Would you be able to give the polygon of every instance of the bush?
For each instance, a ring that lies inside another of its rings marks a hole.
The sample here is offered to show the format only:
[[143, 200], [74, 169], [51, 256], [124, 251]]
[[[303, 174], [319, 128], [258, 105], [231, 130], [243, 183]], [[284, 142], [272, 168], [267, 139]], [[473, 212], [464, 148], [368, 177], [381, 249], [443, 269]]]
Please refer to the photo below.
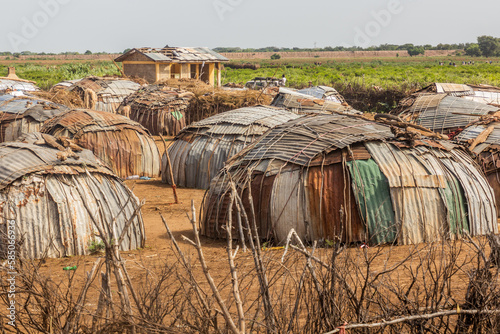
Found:
[[272, 57], [269, 57], [273, 60], [281, 59], [281, 56], [277, 53], [276, 53], [270, 56]]

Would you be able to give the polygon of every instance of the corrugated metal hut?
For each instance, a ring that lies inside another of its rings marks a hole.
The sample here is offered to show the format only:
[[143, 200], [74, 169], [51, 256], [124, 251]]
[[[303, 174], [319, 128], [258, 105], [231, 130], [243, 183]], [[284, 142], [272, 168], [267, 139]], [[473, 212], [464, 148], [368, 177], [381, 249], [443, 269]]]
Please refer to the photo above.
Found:
[[27, 92], [40, 91], [39, 87], [37, 87], [35, 82], [21, 79], [16, 75], [14, 67], [8, 67], [8, 73], [7, 77], [0, 77], [0, 94], [9, 93], [16, 96], [22, 96], [23, 92]]
[[[487, 178], [491, 186], [494, 190], [497, 203], [500, 203], [500, 120], [499, 115], [495, 116], [484, 117], [478, 120], [467, 127], [453, 139], [463, 144], [472, 152]], [[498, 216], [500, 219], [500, 210], [498, 210]]]
[[456, 131], [460, 131], [470, 123], [473, 122], [483, 115], [496, 112], [498, 107], [477, 102], [446, 94], [433, 94], [429, 95], [423, 95], [416, 97], [411, 106], [403, 110], [399, 115], [401, 119], [407, 122], [420, 125], [436, 132], [453, 135]]
[[163, 86], [152, 85], [141, 88], [141, 89], [124, 99], [117, 112], [139, 123], [149, 130], [154, 135], [159, 135], [176, 136], [186, 125], [186, 112], [189, 106], [190, 101], [194, 95], [193, 93]]
[[25, 95], [17, 97], [9, 94], [0, 95], [0, 142], [9, 141], [14, 141], [23, 134], [39, 131], [43, 125], [47, 120], [64, 111], [69, 110], [65, 106], [53, 103], [49, 101], [38, 98], [30, 97]]
[[[389, 126], [353, 116], [316, 114], [305, 116], [277, 126], [231, 159], [220, 173], [213, 179], [205, 197], [202, 212], [202, 234], [211, 237], [224, 237], [230, 197], [230, 180], [234, 181], [236, 188], [242, 198], [248, 217], [255, 218], [260, 237], [284, 241], [292, 227], [303, 240], [339, 239], [346, 242], [388, 243], [409, 244], [434, 241], [446, 237], [457, 237], [464, 229], [475, 235], [498, 231], [493, 191], [470, 157], [462, 150], [447, 141], [439, 142], [403, 132], [394, 135]], [[255, 211], [250, 210], [248, 192], [251, 188]], [[238, 236], [238, 230], [231, 235]]]
[[[237, 109], [218, 114], [201, 121], [193, 123], [181, 131], [176, 137], [173, 143], [168, 150], [176, 185], [183, 187], [207, 189], [211, 180], [223, 166], [226, 160], [241, 150], [250, 143], [270, 129], [280, 124], [299, 117], [298, 115], [282, 109], [264, 106], [256, 106]], [[168, 163], [165, 154], [162, 159], [162, 181], [171, 184], [171, 182]]]
[[85, 108], [90, 109], [115, 113], [117, 109], [125, 98], [136, 91], [141, 88], [141, 85], [133, 81], [119, 78], [111, 78], [87, 77], [72, 84], [69, 88], [70, 91], [73, 91], [78, 93], [84, 103]]
[[[119, 236], [125, 225], [139, 205], [138, 200], [124, 184], [88, 150], [76, 151], [67, 150], [61, 151], [53, 146], [64, 145], [51, 136], [33, 132], [20, 141], [0, 144], [0, 225], [0, 257], [4, 258], [9, 245], [7, 238], [9, 226], [15, 226], [16, 253], [18, 258], [49, 258], [88, 254], [91, 241], [98, 243], [100, 239], [96, 235], [98, 230], [95, 224], [99, 224], [110, 236], [114, 229]], [[145, 234], [142, 218], [140, 212], [133, 220], [121, 246], [121, 250], [129, 250], [144, 246]]]
[[144, 127], [124, 116], [106, 112], [81, 109], [66, 111], [46, 122], [41, 131], [57, 137], [64, 136], [72, 139], [80, 146], [90, 150], [104, 162], [110, 166], [114, 173], [123, 178], [134, 176], [158, 177], [160, 172], [160, 153], [150, 133]]
[[410, 107], [415, 103], [416, 99], [422, 96], [426, 96], [440, 94], [457, 97], [460, 97], [467, 100], [489, 105], [500, 106], [500, 88], [498, 87], [487, 85], [472, 85], [449, 83], [434, 83], [426, 87], [413, 93], [400, 101], [395, 109], [391, 111], [391, 114], [399, 114]]
[[37, 91], [40, 89], [34, 84], [36, 83], [28, 81], [22, 80], [17, 80], [5, 78], [0, 78], [0, 93], [11, 93], [17, 94], [14, 92], [30, 92]]
[[347, 104], [342, 96], [333, 88], [325, 86], [316, 86], [297, 91], [292, 89], [281, 87], [279, 88], [279, 92], [274, 98], [270, 105], [277, 107], [285, 108], [296, 113], [310, 113], [314, 112], [329, 113], [362, 114], [356, 110], [355, 110]]

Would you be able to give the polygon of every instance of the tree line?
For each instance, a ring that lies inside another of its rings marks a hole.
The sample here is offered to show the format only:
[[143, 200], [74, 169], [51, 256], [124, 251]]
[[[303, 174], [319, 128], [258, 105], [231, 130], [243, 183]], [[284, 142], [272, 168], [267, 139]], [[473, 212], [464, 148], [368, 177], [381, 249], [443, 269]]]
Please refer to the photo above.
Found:
[[476, 43], [458, 43], [446, 44], [440, 43], [434, 46], [429, 44], [421, 45], [415, 45], [411, 43], [407, 43], [402, 45], [392, 44], [383, 44], [376, 46], [372, 46], [365, 48], [357, 46], [349, 47], [339, 46], [333, 47], [329, 46], [321, 48], [307, 48], [291, 47], [293, 48], [271, 46], [260, 48], [221, 47], [217, 47], [212, 50], [220, 53], [269, 52], [310, 52], [333, 51], [407, 51], [411, 56], [415, 55], [422, 54], [427, 50], [464, 50], [466, 55], [473, 56], [486, 56], [484, 57], [500, 56], [500, 38], [489, 36], [479, 36]]

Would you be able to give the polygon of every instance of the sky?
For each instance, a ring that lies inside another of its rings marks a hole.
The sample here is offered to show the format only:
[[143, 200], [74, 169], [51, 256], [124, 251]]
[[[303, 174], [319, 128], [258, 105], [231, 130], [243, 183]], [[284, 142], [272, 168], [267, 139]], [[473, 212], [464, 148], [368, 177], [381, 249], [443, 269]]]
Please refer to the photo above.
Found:
[[68, 51], [121, 52], [127, 48], [172, 46], [257, 48], [270, 46], [310, 48], [332, 46], [356, 46], [367, 47], [372, 45], [412, 43], [416, 45], [447, 43], [476, 42], [477, 36], [486, 35], [500, 37], [500, 26], [498, 19], [500, 4], [499, 0], [479, 0], [474, 2], [461, 0], [354, 0], [348, 1], [328, 0], [182, 0], [175, 1], [159, 0], [17, 0], [4, 2], [2, 7], [0, 51], [64, 52]]

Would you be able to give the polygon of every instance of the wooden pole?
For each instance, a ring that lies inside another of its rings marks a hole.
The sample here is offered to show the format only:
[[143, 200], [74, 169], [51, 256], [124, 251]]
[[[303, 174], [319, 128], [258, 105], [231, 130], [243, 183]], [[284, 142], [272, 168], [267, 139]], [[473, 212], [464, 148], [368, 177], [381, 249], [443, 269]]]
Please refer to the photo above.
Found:
[[162, 141], [164, 147], [164, 151], [167, 158], [168, 168], [169, 166], [169, 171], [171, 179], [173, 192], [174, 196], [175, 204], [177, 204], [179, 203], [177, 194], [176, 190], [176, 186], [174, 178], [173, 173], [172, 167], [168, 151], [165, 141], [162, 135], [160, 133], [160, 137]]

